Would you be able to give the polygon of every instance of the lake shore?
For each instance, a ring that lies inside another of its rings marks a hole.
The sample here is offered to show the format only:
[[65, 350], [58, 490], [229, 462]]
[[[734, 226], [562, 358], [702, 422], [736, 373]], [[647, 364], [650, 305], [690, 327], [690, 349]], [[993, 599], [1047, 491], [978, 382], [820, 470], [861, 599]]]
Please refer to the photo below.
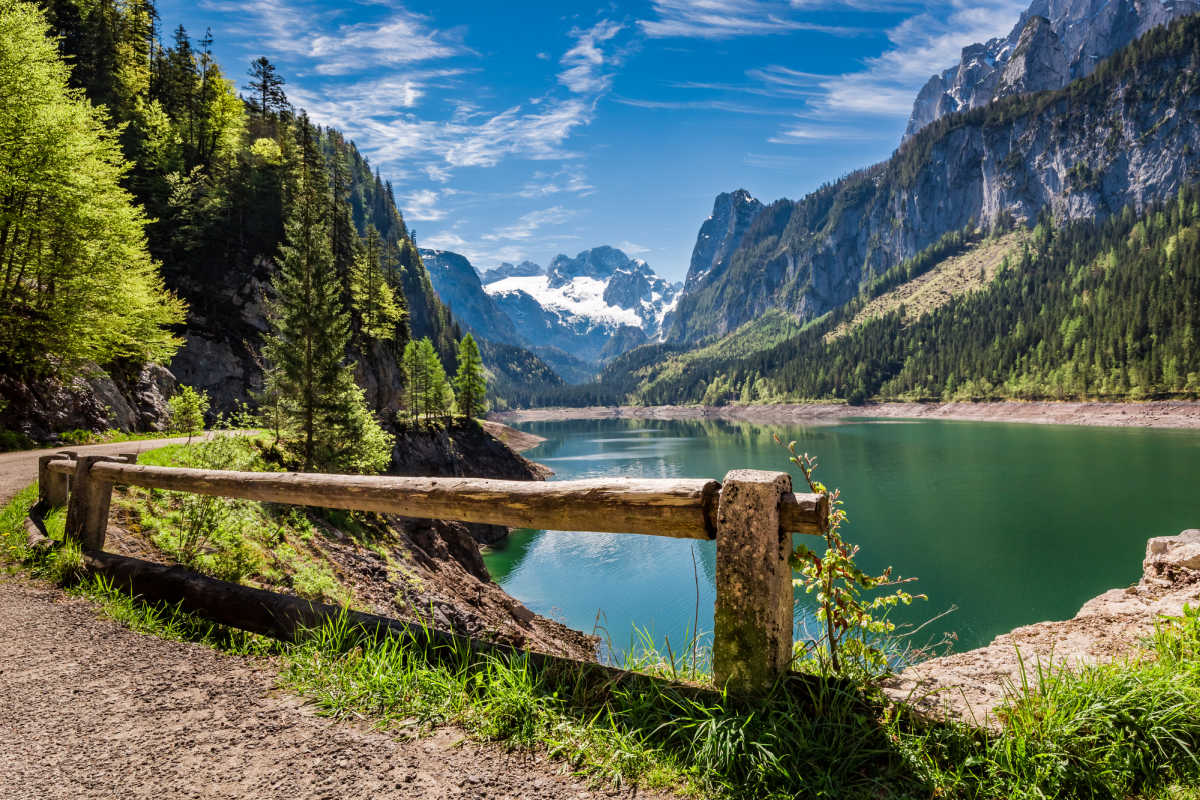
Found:
[[714, 419], [740, 420], [765, 424], [801, 424], [816, 425], [835, 424], [844, 419], [870, 417], [905, 419], [932, 419], [1121, 427], [1200, 429], [1200, 401], [1097, 402], [996, 401], [984, 402], [909, 403], [892, 402], [852, 406], [836, 403], [706, 406], [602, 406], [578, 408], [548, 408], [493, 412], [488, 419], [508, 423], [615, 418], [665, 420]]

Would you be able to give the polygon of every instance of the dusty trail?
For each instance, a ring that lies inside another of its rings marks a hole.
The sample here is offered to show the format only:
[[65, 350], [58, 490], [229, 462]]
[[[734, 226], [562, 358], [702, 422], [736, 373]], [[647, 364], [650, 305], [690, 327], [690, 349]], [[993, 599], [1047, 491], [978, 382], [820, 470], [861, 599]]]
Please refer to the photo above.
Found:
[[[0, 798], [7, 800], [106, 798], [161, 800], [165, 798], [404, 798], [408, 800], [463, 798], [608, 798], [611, 790], [591, 790], [547, 760], [466, 741], [463, 733], [447, 728], [424, 740], [401, 740], [363, 724], [336, 722], [316, 715], [301, 699], [276, 688], [276, 665], [269, 661], [232, 657], [195, 644], [172, 642], [136, 633], [100, 616], [86, 600], [65, 597], [61, 591], [20, 577], [0, 574]], [[0, 455], [0, 499], [5, 501], [35, 478], [38, 452]], [[162, 445], [163, 440], [75, 449], [90, 452], [128, 452]]]

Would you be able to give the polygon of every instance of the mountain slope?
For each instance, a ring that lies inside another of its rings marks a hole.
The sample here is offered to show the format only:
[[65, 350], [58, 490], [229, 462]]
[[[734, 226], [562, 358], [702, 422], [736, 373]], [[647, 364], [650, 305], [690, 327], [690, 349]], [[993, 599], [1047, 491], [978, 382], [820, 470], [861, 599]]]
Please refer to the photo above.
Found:
[[1196, 178], [1200, 157], [1200, 17], [1194, 16], [1157, 28], [1104, 63], [1090, 75], [1054, 92], [1005, 98], [987, 107], [940, 118], [904, 143], [890, 160], [853, 174], [798, 201], [779, 200], [762, 210], [752, 221], [722, 275], [696, 276], [679, 301], [668, 339], [692, 343], [707, 335], [728, 333], [773, 307], [810, 320], [848, 301], [866, 281], [921, 251], [947, 232], [1014, 219], [1032, 221], [1046, 208], [1058, 219], [1102, 218], [1130, 204], [1142, 204], [1173, 195], [1186, 181]]
[[915, 102], [905, 136], [912, 136], [931, 121], [951, 113], [977, 108], [1009, 95], [1063, 88], [1070, 81], [1088, 75], [1104, 59], [1152, 29], [1182, 16], [1200, 11], [1198, 0], [1034, 0], [1008, 36], [965, 47], [959, 64], [933, 76], [921, 90]]
[[431, 278], [433, 286], [438, 296], [449, 308], [459, 322], [480, 337], [499, 343], [520, 346], [523, 341], [510, 318], [499, 309], [491, 297], [485, 292], [479, 275], [466, 258], [460, 254], [442, 250], [421, 249], [420, 253]]
[[584, 251], [572, 258], [565, 255], [555, 256], [547, 270], [534, 272], [527, 262], [519, 267], [485, 273], [505, 276], [486, 284], [484, 288], [499, 309], [509, 317], [525, 342], [539, 352], [544, 348], [553, 348], [587, 364], [595, 365], [660, 335], [664, 319], [673, 307], [680, 288], [656, 275], [645, 261], [631, 258], [618, 249], [603, 246]]
[[[1200, 215], [1200, 184], [1187, 185], [1171, 198], [1137, 213], [1131, 206], [1103, 221], [1083, 220], [1056, 227], [1048, 217], [1030, 233], [1009, 234], [993, 240], [954, 236], [889, 272], [899, 277], [916, 272], [920, 276], [889, 289], [890, 279], [872, 282], [879, 295], [868, 293], [791, 333], [770, 321], [784, 315], [774, 311], [710, 345], [681, 353], [667, 347], [638, 349], [609, 364], [595, 393], [607, 392], [606, 402], [717, 404], [832, 399], [961, 400], [1002, 399], [1133, 399], [1200, 396]], [[985, 263], [991, 281], [943, 300], [919, 317], [896, 301], [896, 292], [940, 277], [973, 258]], [[876, 300], [890, 301], [881, 314], [868, 311]], [[988, 268], [1002, 248], [1005, 256], [997, 268]]]

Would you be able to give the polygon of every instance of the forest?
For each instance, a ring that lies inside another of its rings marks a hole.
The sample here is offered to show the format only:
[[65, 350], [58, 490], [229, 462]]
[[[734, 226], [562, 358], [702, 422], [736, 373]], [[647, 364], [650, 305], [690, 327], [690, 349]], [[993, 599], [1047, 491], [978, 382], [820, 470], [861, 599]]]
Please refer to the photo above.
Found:
[[[240, 88], [213, 59], [211, 31], [195, 41], [181, 25], [164, 39], [152, 1], [51, 0], [42, 4], [3, 0], [0, 5], [0, 217], [0, 354], [7, 378], [64, 380], [170, 361], [191, 332], [235, 338], [259, 371], [240, 390], [275, 424], [291, 421], [302, 466], [378, 470], [387, 439], [383, 425], [429, 424], [454, 412], [481, 414], [487, 390], [478, 346], [463, 334], [434, 292], [411, 232], [397, 209], [392, 187], [338, 130], [318, 126], [288, 101], [285, 80], [265, 56], [250, 63]], [[418, 406], [396, 416], [383, 387], [359, 385], [370, 370], [409, 381], [442, 375], [435, 399], [427, 388], [407, 396]], [[259, 285], [253, 316], [229, 302], [230, 286]], [[456, 407], [452, 385], [466, 394]], [[444, 375], [458, 367], [453, 383]]]
[[1172, 200], [1138, 211], [1129, 207], [1103, 221], [1087, 220], [1058, 225], [1045, 213], [1021, 248], [1009, 255], [994, 281], [914, 320], [903, 307], [859, 326], [829, 342], [825, 336], [875, 297], [921, 274], [985, 236], [982, 231], [956, 231], [865, 285], [852, 301], [784, 336], [770, 315], [720, 340], [703, 342], [695, 350], [672, 344], [646, 345], [611, 362], [595, 384], [530, 391], [530, 404], [600, 404], [733, 403], [839, 400], [857, 403], [873, 400], [1106, 399], [1192, 398], [1200, 394], [1200, 185], [1184, 186]]

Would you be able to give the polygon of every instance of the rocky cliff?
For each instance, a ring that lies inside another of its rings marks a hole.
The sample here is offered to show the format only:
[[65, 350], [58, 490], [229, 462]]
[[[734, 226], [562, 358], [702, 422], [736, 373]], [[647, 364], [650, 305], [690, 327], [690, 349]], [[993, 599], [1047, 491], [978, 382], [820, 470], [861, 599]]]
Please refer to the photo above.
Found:
[[1009, 95], [1063, 88], [1069, 81], [1089, 75], [1101, 61], [1152, 29], [1177, 18], [1200, 11], [1198, 0], [1034, 0], [1008, 35], [963, 48], [960, 63], [930, 78], [917, 97], [905, 134], [910, 137], [931, 122], [951, 113], [977, 108]]
[[1200, 179], [1200, 16], [1195, 15], [1155, 29], [1108, 60], [1090, 74], [1057, 91], [1006, 97], [984, 107], [939, 118], [905, 142], [890, 160], [853, 174], [796, 202], [780, 199], [755, 215], [722, 270], [706, 272], [703, 258], [679, 302], [669, 339], [686, 341], [728, 332], [771, 308], [782, 308], [802, 319], [811, 319], [853, 298], [863, 282], [922, 250], [946, 232], [1012, 219], [1032, 224], [1044, 210], [1060, 219], [1100, 217], [1174, 195], [1183, 183]]
[[421, 255], [438, 296], [451, 310], [456, 320], [480, 337], [499, 343], [520, 346], [523, 341], [510, 318], [501, 311], [490, 296], [485, 292], [479, 275], [466, 257], [450, 251], [421, 249]]

